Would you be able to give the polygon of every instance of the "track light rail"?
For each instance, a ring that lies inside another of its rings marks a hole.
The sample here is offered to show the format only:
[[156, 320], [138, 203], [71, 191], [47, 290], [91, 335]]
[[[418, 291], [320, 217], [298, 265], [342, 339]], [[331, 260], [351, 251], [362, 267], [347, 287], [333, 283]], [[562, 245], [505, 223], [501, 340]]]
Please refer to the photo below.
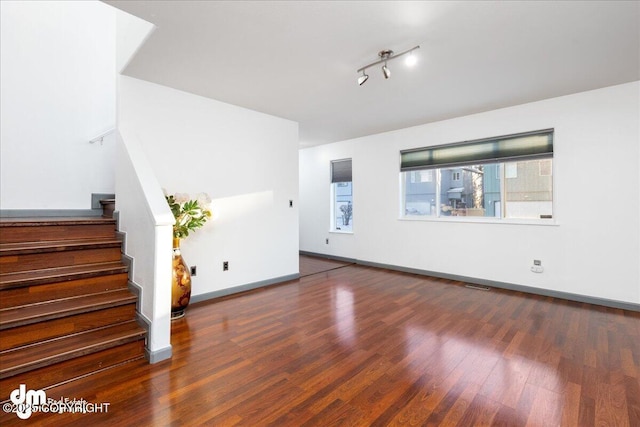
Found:
[[376, 65], [382, 64], [399, 57], [412, 52], [420, 47], [418, 44], [417, 46], [394, 55], [392, 50], [384, 50], [379, 53], [381, 59], [362, 67], [357, 70], [357, 74], [367, 69]]

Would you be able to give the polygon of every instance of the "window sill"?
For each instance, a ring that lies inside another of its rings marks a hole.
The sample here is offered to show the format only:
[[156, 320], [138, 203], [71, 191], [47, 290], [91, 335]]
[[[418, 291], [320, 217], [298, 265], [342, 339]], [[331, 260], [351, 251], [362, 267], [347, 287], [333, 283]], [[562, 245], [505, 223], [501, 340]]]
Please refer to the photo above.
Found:
[[329, 233], [338, 234], [350, 234], [350, 235], [354, 234], [353, 231], [334, 230], [330, 230]]
[[435, 222], [448, 223], [470, 223], [493, 224], [516, 225], [550, 226], [557, 226], [559, 225], [555, 219], [501, 219], [477, 217], [467, 217], [463, 216], [453, 217], [430, 217], [408, 216], [400, 217], [397, 220], [404, 221]]

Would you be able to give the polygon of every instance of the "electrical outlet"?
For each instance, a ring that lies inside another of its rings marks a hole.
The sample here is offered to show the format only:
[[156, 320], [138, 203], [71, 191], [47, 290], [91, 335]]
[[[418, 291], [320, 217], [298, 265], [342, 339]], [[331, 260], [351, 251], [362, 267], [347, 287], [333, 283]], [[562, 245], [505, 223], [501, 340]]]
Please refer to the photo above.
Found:
[[190, 272], [191, 276], [196, 276], [197, 274], [197, 267], [195, 266], [191, 266], [190, 268]]
[[330, 239], [326, 238], [326, 244], [329, 244], [329, 240]]
[[533, 260], [533, 266], [531, 267], [531, 271], [535, 273], [541, 273], [545, 270], [544, 269], [542, 266], [541, 260]]
[[289, 200], [289, 207], [292, 208], [293, 206], [293, 200]]
[[224, 261], [223, 264], [223, 271], [228, 271], [229, 269], [229, 263], [228, 261]]

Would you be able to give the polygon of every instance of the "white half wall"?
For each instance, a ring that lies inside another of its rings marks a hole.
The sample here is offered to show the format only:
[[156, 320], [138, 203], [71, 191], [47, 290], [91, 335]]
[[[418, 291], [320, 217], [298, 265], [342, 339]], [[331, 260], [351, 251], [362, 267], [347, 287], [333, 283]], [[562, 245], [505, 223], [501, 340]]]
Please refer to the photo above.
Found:
[[[519, 285], [632, 303], [640, 303], [640, 193], [636, 190], [640, 183], [640, 82], [626, 84], [542, 101], [302, 150], [300, 154], [300, 250], [357, 259], [370, 262]], [[554, 127], [554, 217], [557, 225], [539, 225], [400, 220], [399, 150], [537, 130]], [[353, 235], [329, 233], [330, 192], [329, 161], [349, 157], [353, 158], [354, 231]], [[542, 261], [545, 273], [535, 274], [529, 270], [534, 258]]]
[[0, 205], [2, 209], [89, 209], [91, 205], [91, 193], [114, 193], [115, 134], [108, 135], [102, 143], [89, 144], [89, 140], [115, 127], [115, 105], [116, 87], [115, 72], [116, 16], [114, 8], [98, 1], [1, 1], [0, 6], [0, 152]]
[[124, 252], [133, 259], [132, 268], [129, 275], [133, 282], [140, 289], [140, 313], [149, 326], [147, 345], [149, 360], [153, 363], [171, 356], [170, 338], [172, 227], [175, 220], [165, 200], [155, 176], [135, 136], [130, 134], [123, 128], [117, 134], [116, 205], [119, 212], [119, 229], [126, 234]]
[[[214, 220], [181, 242], [182, 254], [188, 265], [197, 265], [197, 276], [192, 278], [192, 297], [244, 285], [298, 274], [298, 127], [297, 123], [121, 75], [119, 82], [118, 122], [120, 128], [138, 139], [160, 184], [170, 193], [208, 193], [213, 199]], [[222, 271], [223, 261], [229, 261], [229, 271]]]

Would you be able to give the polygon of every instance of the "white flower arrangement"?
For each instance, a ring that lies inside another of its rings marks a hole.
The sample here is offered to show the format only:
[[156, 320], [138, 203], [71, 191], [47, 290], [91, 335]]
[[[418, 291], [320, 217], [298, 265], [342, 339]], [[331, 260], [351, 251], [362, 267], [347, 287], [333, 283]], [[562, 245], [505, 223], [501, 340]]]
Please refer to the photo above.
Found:
[[165, 190], [165, 197], [176, 220], [173, 226], [173, 238], [184, 238], [188, 236], [190, 232], [193, 232], [204, 225], [211, 216], [211, 197], [206, 193], [198, 193], [194, 200], [186, 193], [167, 194]]

